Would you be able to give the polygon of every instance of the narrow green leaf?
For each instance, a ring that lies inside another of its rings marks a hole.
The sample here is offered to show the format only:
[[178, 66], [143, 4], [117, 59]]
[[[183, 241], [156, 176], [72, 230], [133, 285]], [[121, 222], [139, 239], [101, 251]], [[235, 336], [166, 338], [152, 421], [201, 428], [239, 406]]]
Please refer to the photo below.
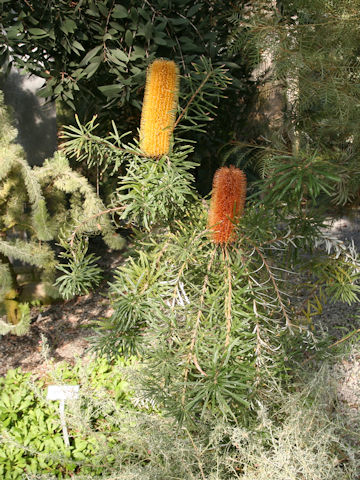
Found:
[[193, 5], [187, 12], [186, 15], [188, 17], [190, 17], [194, 15], [202, 8], [202, 4], [201, 3]]
[[114, 84], [112, 85], [107, 85], [98, 87], [98, 88], [105, 96], [110, 97], [114, 96], [121, 92], [121, 90], [125, 87], [121, 84]]
[[40, 28], [31, 28], [27, 31], [31, 34], [37, 36], [46, 36], [48, 34], [47, 31], [44, 30]]
[[133, 41], [133, 35], [131, 31], [129, 30], [127, 30], [125, 34], [125, 40], [126, 44], [130, 47], [132, 45]]
[[103, 47], [102, 43], [101, 45], [99, 45], [90, 50], [85, 56], [80, 63], [80, 65], [85, 65], [100, 51]]

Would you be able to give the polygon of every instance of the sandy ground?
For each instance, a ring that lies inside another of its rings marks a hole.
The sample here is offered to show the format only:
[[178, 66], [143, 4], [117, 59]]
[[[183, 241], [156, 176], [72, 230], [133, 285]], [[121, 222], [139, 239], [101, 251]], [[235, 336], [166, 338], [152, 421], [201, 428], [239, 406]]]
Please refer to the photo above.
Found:
[[20, 367], [24, 371], [32, 372], [38, 376], [45, 374], [46, 369], [41, 351], [43, 341], [49, 348], [49, 355], [54, 363], [65, 361], [71, 363], [78, 357], [84, 356], [90, 346], [88, 339], [93, 333], [90, 327], [91, 322], [102, 317], [107, 317], [111, 315], [111, 311], [108, 300], [98, 293], [93, 293], [64, 303], [50, 306], [43, 309], [33, 308], [32, 313], [32, 323], [28, 333], [20, 337], [9, 334], [0, 339], [0, 375], [4, 375], [8, 369]]
[[104, 272], [104, 279], [98, 290], [87, 295], [78, 297], [71, 300], [47, 306], [31, 308], [31, 325], [27, 334], [20, 336], [8, 334], [0, 338], [0, 375], [5, 375], [8, 369], [20, 367], [23, 371], [31, 372], [36, 376], [40, 377], [47, 372], [42, 353], [43, 343], [47, 344], [49, 356], [53, 364], [65, 361], [72, 364], [78, 357], [86, 355], [91, 346], [88, 338], [95, 334], [91, 327], [92, 322], [111, 315], [112, 311], [106, 296], [107, 284], [111, 279], [114, 272], [124, 259], [122, 253], [109, 250], [100, 240], [93, 247], [96, 255], [101, 257], [98, 263]]

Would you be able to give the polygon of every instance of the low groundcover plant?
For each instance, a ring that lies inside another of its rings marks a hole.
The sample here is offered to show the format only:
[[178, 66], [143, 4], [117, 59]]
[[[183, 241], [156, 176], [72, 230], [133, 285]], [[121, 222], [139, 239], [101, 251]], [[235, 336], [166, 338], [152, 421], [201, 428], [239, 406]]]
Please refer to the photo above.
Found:
[[114, 383], [114, 378], [118, 379], [136, 367], [136, 363], [120, 360], [112, 367], [104, 358], [86, 365], [79, 362], [74, 366], [65, 365], [49, 370], [47, 381], [55, 381], [69, 384], [80, 383], [80, 398], [65, 409], [71, 445], [69, 449], [64, 448], [57, 408], [43, 401], [44, 384], [19, 371], [11, 371], [2, 383], [0, 410], [3, 420], [0, 449], [1, 469], [3, 479], [47, 480], [61, 478], [123, 480], [155, 480], [199, 478], [203, 480], [285, 480], [304, 477], [308, 480], [353, 480], [360, 474], [359, 433], [346, 408], [341, 407], [338, 390], [339, 382], [345, 382], [344, 371], [338, 367], [359, 355], [359, 347], [355, 345], [347, 351], [339, 352], [334, 359], [317, 364], [313, 370], [304, 372], [291, 393], [275, 384], [272, 398], [259, 404], [257, 417], [251, 426], [237, 425], [209, 414], [193, 427], [180, 427], [153, 406], [145, 405], [124, 380]]

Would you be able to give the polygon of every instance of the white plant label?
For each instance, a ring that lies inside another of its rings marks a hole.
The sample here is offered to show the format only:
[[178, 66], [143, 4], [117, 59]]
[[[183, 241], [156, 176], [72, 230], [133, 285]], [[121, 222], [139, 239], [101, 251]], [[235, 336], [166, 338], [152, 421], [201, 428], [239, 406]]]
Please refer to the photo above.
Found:
[[48, 385], [47, 400], [59, 400], [59, 412], [63, 433], [64, 442], [66, 446], [70, 446], [67, 428], [65, 418], [65, 400], [74, 399], [78, 398], [79, 385]]
[[79, 390], [79, 385], [49, 385], [48, 387], [47, 398], [49, 400], [64, 400], [73, 399], [77, 398]]

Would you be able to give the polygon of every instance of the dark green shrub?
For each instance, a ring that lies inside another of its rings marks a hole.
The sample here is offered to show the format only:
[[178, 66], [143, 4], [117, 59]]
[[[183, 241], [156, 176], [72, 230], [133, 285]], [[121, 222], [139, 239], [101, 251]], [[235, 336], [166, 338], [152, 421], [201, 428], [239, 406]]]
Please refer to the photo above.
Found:
[[[28, 4], [21, 1], [11, 2], [11, 9], [7, 1], [2, 3], [2, 23], [4, 27], [0, 35], [3, 46], [1, 60], [2, 64], [9, 62], [46, 79], [46, 84], [40, 92], [41, 96], [60, 99], [76, 111], [83, 121], [89, 120], [94, 113], [99, 113], [108, 128], [110, 118], [128, 129], [137, 127], [137, 112], [141, 105], [146, 68], [152, 59], [162, 57], [174, 59], [180, 66], [185, 76], [191, 69], [191, 64], [204, 54], [214, 62], [226, 62], [223, 56], [229, 25], [221, 2], [200, 0], [194, 3], [190, 0], [157, 0], [150, 2], [129, 0], [118, 2], [107, 0], [96, 1], [90, 0], [75, 2], [59, 2], [51, 0], [45, 10], [41, 3]], [[241, 63], [239, 57], [230, 65], [237, 79], [241, 78]], [[24, 60], [24, 50], [28, 54]]]

